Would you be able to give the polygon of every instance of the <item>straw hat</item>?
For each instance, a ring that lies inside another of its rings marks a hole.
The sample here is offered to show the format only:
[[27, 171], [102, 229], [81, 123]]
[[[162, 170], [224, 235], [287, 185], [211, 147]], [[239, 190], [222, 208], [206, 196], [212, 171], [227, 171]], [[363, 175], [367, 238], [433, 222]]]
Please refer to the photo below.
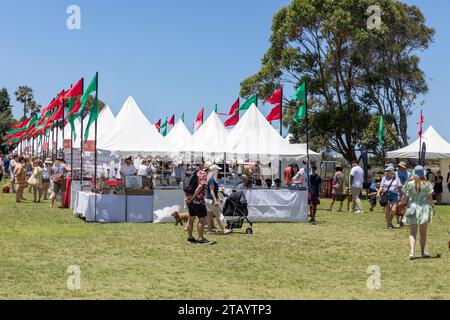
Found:
[[401, 167], [405, 169], [407, 169], [407, 167], [406, 163], [402, 161], [403, 162], [401, 162], [397, 164], [397, 167]]
[[209, 171], [219, 170], [218, 171], [222, 170], [223, 169], [219, 166], [215, 164], [214, 164], [210, 166], [209, 167]]
[[203, 170], [208, 170], [212, 165], [212, 163], [208, 161], [206, 162], [205, 162], [203, 166]]

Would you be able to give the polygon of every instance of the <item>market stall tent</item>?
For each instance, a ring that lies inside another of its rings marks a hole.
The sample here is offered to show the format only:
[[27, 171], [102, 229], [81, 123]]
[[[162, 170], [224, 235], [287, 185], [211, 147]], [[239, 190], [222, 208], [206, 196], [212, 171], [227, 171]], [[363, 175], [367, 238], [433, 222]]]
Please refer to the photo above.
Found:
[[403, 158], [418, 159], [419, 155], [420, 143], [425, 141], [426, 147], [426, 159], [450, 159], [450, 145], [431, 125], [423, 134], [422, 139], [419, 138], [411, 144], [401, 149], [387, 152], [387, 158], [393, 159], [394, 158]]
[[[239, 161], [254, 160], [263, 163], [267, 163], [277, 161], [299, 161], [305, 159], [307, 154], [306, 150], [306, 146], [290, 144], [280, 136], [278, 132], [273, 128], [260, 111], [253, 103], [237, 124], [228, 135], [225, 147], [227, 155], [227, 159], [234, 159]], [[310, 159], [315, 160], [320, 159], [320, 154], [310, 151]]]
[[431, 125], [422, 136], [422, 142], [419, 138], [411, 144], [401, 149], [394, 151], [387, 152], [387, 157], [392, 159], [394, 158], [417, 159], [419, 158], [419, 147], [421, 142], [426, 144], [426, 159], [438, 159], [439, 161], [441, 173], [444, 179], [444, 188], [442, 197], [442, 201], [447, 204], [450, 204], [450, 194], [448, 189], [446, 186], [446, 180], [450, 164], [450, 145]]
[[130, 96], [126, 101], [116, 118], [114, 122], [114, 126], [110, 131], [103, 139], [100, 149], [111, 152], [111, 154], [119, 157], [123, 156], [146, 157], [150, 156], [159, 157], [165, 157], [173, 153], [173, 146], [165, 140], [148, 120], [132, 97]]
[[218, 162], [223, 161], [225, 149], [224, 148], [227, 138], [226, 130], [217, 113], [213, 112], [199, 129], [193, 134], [192, 141], [191, 150], [195, 155], [196, 162], [203, 157], [204, 161]]
[[174, 160], [180, 160], [185, 162], [189, 162], [191, 157], [192, 140], [193, 140], [192, 134], [190, 133], [185, 124], [180, 118], [174, 126], [164, 138], [166, 141], [174, 147], [174, 150], [177, 154]]

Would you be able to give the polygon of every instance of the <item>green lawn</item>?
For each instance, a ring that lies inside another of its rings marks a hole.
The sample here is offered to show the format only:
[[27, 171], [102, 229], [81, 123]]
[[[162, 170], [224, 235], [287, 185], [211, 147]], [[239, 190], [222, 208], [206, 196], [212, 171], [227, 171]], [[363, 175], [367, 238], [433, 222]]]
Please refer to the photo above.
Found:
[[[27, 203], [15, 204], [12, 194], [0, 194], [0, 298], [7, 299], [307, 299], [450, 299], [450, 256], [447, 246], [448, 237], [443, 225], [436, 219], [430, 227], [428, 252], [433, 255], [441, 253], [442, 258], [408, 261], [408, 229], [387, 231], [381, 212], [359, 214], [318, 212], [318, 226], [303, 224], [255, 224], [254, 235], [236, 234], [229, 236], [209, 236], [218, 243], [213, 246], [187, 245], [183, 228], [168, 224], [102, 224], [86, 223], [74, 217], [70, 210], [48, 209], [48, 203], [36, 204], [30, 203], [31, 195], [26, 193]], [[79, 265], [81, 270], [81, 290], [67, 290], [67, 268], [71, 265]], [[368, 268], [372, 265], [379, 265], [381, 273], [381, 290], [367, 289]], [[450, 219], [450, 207], [440, 207], [441, 216], [448, 223]]]

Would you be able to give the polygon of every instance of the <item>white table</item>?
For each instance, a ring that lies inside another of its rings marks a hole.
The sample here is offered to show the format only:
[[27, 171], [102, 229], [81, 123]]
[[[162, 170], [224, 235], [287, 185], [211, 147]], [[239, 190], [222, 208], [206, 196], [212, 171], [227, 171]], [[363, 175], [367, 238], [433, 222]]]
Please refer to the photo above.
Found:
[[158, 223], [170, 223], [175, 222], [171, 214], [175, 212], [180, 212], [184, 211], [184, 191], [180, 188], [165, 188], [163, 187], [154, 189], [154, 203], [153, 222]]
[[[91, 222], [117, 223], [126, 222], [153, 222], [153, 195], [138, 196], [128, 195], [129, 196], [112, 194], [104, 195], [96, 195], [91, 192], [85, 192], [79, 191], [77, 195], [74, 207], [74, 213], [86, 218], [86, 221]], [[95, 208], [95, 202], [97, 202], [96, 209]]]
[[[253, 222], [307, 222], [308, 216], [308, 194], [306, 190], [276, 189], [240, 189], [239, 191], [243, 191], [248, 203], [249, 220]], [[233, 189], [231, 188], [225, 188], [225, 194], [230, 194]]]

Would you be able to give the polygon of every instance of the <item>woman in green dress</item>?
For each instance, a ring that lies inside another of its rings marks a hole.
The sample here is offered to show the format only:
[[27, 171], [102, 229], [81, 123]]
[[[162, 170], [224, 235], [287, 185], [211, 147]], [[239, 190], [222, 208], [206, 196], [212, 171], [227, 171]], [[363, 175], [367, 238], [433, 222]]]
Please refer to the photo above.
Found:
[[410, 245], [410, 252], [409, 259], [415, 259], [415, 247], [417, 232], [419, 229], [420, 236], [421, 258], [429, 258], [429, 255], [425, 252], [425, 248], [427, 239], [427, 231], [428, 225], [432, 220], [434, 206], [432, 194], [433, 194], [433, 185], [425, 179], [425, 169], [421, 166], [417, 166], [410, 181], [405, 184], [403, 188], [404, 195], [401, 202], [402, 207], [406, 207], [406, 213], [404, 219], [406, 223], [410, 225], [410, 235], [409, 239]]

